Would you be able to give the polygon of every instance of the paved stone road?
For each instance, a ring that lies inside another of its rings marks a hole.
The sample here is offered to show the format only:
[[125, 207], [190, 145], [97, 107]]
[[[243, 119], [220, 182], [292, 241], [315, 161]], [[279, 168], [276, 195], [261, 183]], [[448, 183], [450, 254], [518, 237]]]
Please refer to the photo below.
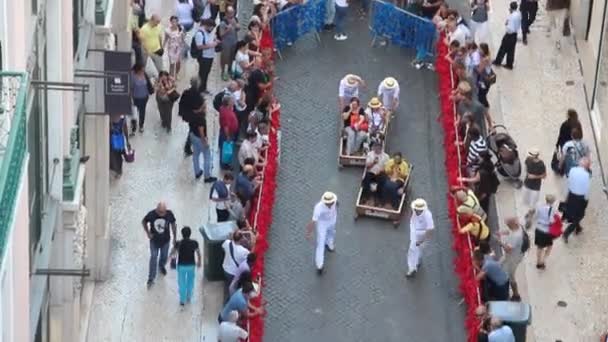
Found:
[[[452, 268], [451, 234], [446, 212], [446, 183], [443, 163], [442, 132], [436, 120], [438, 115], [435, 73], [410, 68], [412, 53], [394, 47], [370, 49], [366, 22], [350, 17], [348, 27], [349, 41], [335, 42], [329, 34], [323, 34], [321, 47], [311, 38], [305, 38], [283, 52], [284, 60], [277, 65], [281, 80], [277, 86], [277, 93], [282, 103], [282, 151], [278, 190], [267, 258], [265, 298], [268, 302], [265, 341], [464, 341], [463, 308], [459, 307], [455, 277]], [[362, 95], [364, 101], [368, 101], [383, 76], [395, 76], [401, 84], [401, 107], [390, 133], [388, 144], [390, 152], [400, 150], [415, 166], [411, 198], [424, 197], [434, 214], [437, 229], [432, 242], [425, 251], [423, 267], [414, 281], [404, 279], [405, 256], [409, 238], [407, 218], [396, 231], [388, 221], [364, 219], [354, 222], [354, 203], [363, 169], [344, 169], [339, 171], [337, 167], [337, 88], [340, 77], [351, 72], [361, 75], [369, 84], [369, 90]], [[313, 246], [304, 239], [304, 227], [310, 218], [313, 206], [325, 190], [337, 192], [340, 202], [337, 235], [337, 252], [328, 256], [325, 275], [317, 277], [313, 264]]]

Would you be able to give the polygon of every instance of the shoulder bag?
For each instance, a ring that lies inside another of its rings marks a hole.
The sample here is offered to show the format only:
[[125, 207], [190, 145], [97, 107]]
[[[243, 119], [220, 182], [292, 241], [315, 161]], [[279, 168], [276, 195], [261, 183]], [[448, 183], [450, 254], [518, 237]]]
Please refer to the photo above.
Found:
[[234, 250], [233, 243], [231, 240], [229, 244], [229, 249], [231, 257], [234, 263], [237, 268], [239, 267], [239, 265], [235, 258], [234, 254]]

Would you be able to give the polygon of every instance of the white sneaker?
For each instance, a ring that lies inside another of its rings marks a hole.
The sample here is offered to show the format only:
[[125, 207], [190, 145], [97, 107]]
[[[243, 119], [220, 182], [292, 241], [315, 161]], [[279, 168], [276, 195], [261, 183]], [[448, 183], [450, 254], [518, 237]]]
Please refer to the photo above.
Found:
[[423, 67], [423, 63], [418, 62], [414, 64], [414, 67], [419, 70]]
[[341, 35], [337, 34], [335, 34], [334, 37], [334, 39], [338, 41], [342, 39], [340, 39], [341, 37]]
[[342, 34], [340, 34], [337, 39], [337, 40], [342, 41], [346, 40], [348, 37], [346, 35]]
[[426, 68], [429, 70], [434, 71], [435, 69], [434, 65], [431, 63], [426, 63]]
[[415, 275], [416, 271], [417, 270], [411, 270], [407, 272], [406, 277], [409, 278], [413, 277]]

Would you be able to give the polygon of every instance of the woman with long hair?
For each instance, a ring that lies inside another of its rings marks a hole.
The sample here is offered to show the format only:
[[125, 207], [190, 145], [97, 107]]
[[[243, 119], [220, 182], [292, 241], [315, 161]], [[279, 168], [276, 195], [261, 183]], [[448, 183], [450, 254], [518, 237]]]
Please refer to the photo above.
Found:
[[172, 110], [176, 99], [171, 97], [176, 91], [176, 85], [174, 79], [165, 71], [161, 71], [159, 74], [159, 78], [156, 85], [156, 99], [161, 121], [161, 126], [167, 130], [167, 132], [171, 132], [172, 114]]
[[176, 78], [179, 73], [181, 65], [181, 60], [183, 56], [185, 44], [184, 41], [184, 31], [180, 25], [176, 16], [170, 16], [170, 26], [165, 30], [164, 47], [165, 51], [167, 51], [170, 65], [169, 74], [175, 78]]

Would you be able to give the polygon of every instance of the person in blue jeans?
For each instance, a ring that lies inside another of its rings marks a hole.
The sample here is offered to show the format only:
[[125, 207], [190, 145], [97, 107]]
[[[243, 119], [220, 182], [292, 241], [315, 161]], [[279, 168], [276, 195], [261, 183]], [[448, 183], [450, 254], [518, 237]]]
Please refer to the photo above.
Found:
[[172, 257], [177, 257], [177, 277], [179, 292], [179, 301], [182, 306], [191, 301], [194, 284], [195, 274], [195, 266], [201, 268], [201, 256], [198, 241], [190, 239], [191, 235], [191, 227], [185, 226], [181, 229], [182, 239], [176, 243], [172, 252]]
[[175, 240], [176, 234], [176, 220], [172, 211], [167, 209], [165, 202], [159, 202], [156, 208], [147, 213], [142, 221], [143, 228], [149, 240], [150, 249], [149, 272], [147, 284], [148, 288], [152, 286], [156, 277], [157, 267], [161, 274], [166, 275], [167, 271], [165, 267], [166, 263], [172, 234]]
[[346, 40], [348, 38], [345, 32], [344, 28], [344, 24], [348, 11], [348, 0], [335, 0], [335, 14], [334, 21], [336, 33], [334, 36], [334, 39], [340, 41]]
[[[198, 179], [204, 175], [204, 183], [212, 183], [216, 181], [216, 177], [211, 177], [211, 157], [209, 143], [207, 133], [205, 115], [205, 110], [200, 113], [193, 113], [193, 114], [189, 122], [189, 139], [191, 143], [193, 152], [192, 159], [195, 178]], [[203, 170], [201, 170], [200, 163], [200, 155], [203, 154], [204, 161], [203, 162]]]

